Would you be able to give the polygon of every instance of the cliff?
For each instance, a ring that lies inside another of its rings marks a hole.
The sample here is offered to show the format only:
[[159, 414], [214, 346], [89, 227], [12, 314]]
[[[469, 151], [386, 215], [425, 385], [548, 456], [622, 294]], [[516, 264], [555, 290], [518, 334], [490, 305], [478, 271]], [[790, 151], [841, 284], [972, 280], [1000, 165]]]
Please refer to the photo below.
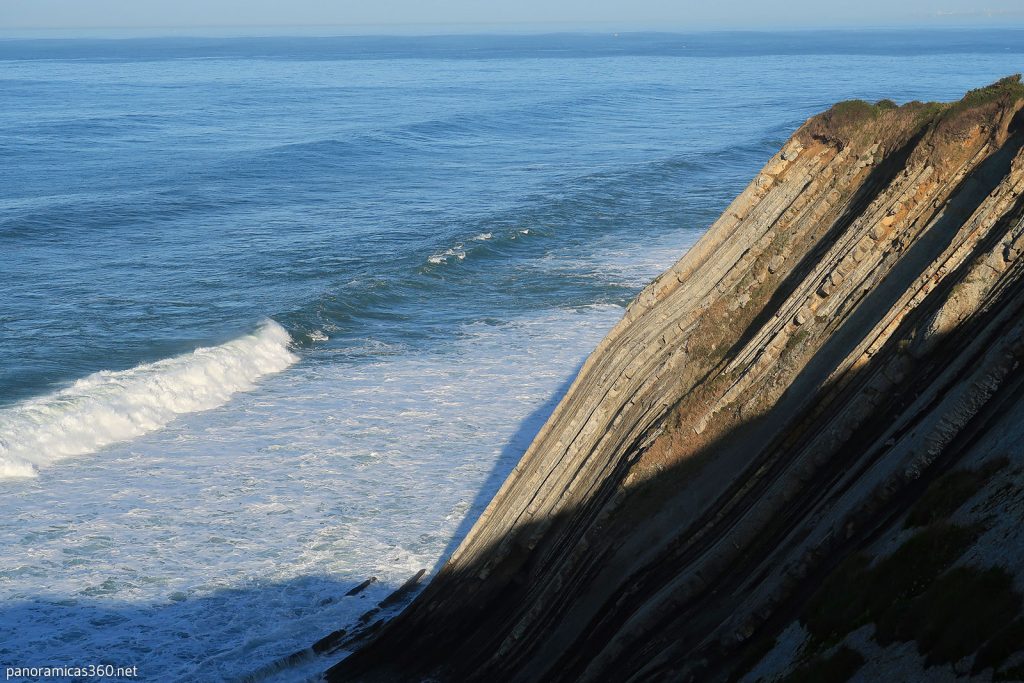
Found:
[[844, 102], [805, 122], [689, 253], [645, 289], [587, 361], [568, 393], [460, 547], [417, 599], [370, 642], [327, 672], [328, 680], [675, 681], [738, 680], [940, 680], [942, 676], [1022, 678], [1024, 559], [1024, 366], [1024, 86], [1013, 76], [949, 104]]

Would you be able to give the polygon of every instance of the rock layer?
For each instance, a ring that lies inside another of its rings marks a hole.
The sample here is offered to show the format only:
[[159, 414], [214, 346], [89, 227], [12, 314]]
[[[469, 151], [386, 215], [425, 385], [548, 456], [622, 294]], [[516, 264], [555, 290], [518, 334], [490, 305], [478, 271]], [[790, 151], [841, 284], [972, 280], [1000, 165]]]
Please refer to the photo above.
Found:
[[[1010, 77], [950, 105], [844, 102], [805, 123], [690, 251], [642, 292], [586, 363], [563, 400], [460, 547], [420, 596], [371, 643], [327, 672], [330, 680], [435, 680], [570, 681], [724, 680], [759, 671], [767, 678], [798, 675], [811, 665], [858, 668], [866, 630], [885, 615], [866, 612], [832, 635], [831, 642], [812, 642], [813, 607], [849, 558], [884, 552], [884, 539], [900, 539], [908, 512], [942, 474], [980, 455], [979, 447], [1006, 432], [1009, 419], [1023, 415], [1024, 346], [1024, 86]], [[999, 559], [1014, 584], [1024, 571], [1024, 556]], [[791, 629], [802, 630], [800, 651], [782, 657]], [[980, 526], [963, 548], [991, 542]], [[955, 557], [928, 581], [955, 569]]]

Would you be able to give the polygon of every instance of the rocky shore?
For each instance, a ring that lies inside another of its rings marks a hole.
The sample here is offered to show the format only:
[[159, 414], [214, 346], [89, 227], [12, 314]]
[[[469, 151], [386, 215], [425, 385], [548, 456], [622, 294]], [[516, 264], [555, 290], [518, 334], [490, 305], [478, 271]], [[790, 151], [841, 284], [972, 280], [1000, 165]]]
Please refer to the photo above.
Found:
[[803, 124], [691, 251], [644, 290], [586, 363], [570, 390], [458, 550], [407, 610], [380, 628], [373, 639], [327, 672], [328, 680], [550, 681], [903, 680], [1024, 680], [1024, 524], [1024, 187], [1024, 86], [1013, 76], [949, 104], [844, 101]]

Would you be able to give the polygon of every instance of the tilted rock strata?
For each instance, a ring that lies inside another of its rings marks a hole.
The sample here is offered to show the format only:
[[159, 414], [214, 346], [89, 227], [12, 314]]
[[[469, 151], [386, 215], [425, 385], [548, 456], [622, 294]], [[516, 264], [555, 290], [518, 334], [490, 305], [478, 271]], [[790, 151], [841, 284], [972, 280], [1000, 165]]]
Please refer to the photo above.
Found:
[[1012, 78], [949, 105], [844, 103], [804, 124], [686, 256], [645, 289], [587, 361], [565, 397], [460, 547], [419, 598], [372, 643], [328, 672], [331, 680], [351, 680], [712, 680], [733, 677], [754, 643], [783, 629], [842, 558], [893, 524], [933, 478], [953, 465], [1007, 410], [1024, 412], [1019, 361], [1024, 352], [1024, 112], [1024, 91]]

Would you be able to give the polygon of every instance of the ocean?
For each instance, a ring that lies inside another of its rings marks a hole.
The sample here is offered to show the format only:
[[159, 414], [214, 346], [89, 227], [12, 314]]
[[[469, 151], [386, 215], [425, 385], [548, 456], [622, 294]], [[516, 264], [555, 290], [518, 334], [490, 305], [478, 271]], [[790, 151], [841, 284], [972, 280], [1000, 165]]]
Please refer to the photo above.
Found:
[[[456, 545], [525, 449], [585, 358], [643, 286], [686, 251], [800, 123], [840, 99], [948, 100], [1024, 68], [1024, 30], [883, 31], [784, 33], [465, 35], [423, 37], [58, 39], [0, 41], [0, 666], [138, 666], [141, 680], [240, 680], [354, 620], [419, 569], [433, 569]], [[323, 667], [314, 662], [270, 677], [294, 681]], [[344, 594], [372, 575], [379, 580], [358, 597]]]

